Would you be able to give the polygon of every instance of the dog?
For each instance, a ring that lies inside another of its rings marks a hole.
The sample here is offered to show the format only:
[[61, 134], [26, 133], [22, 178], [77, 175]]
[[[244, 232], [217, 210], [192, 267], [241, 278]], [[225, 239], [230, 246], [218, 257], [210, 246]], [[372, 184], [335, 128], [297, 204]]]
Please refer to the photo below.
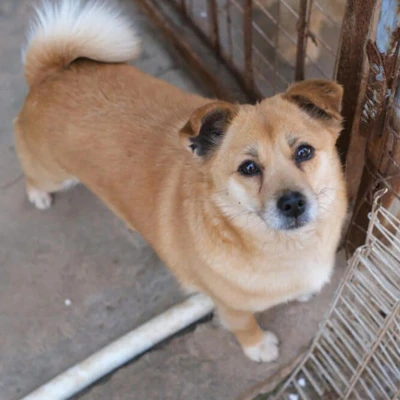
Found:
[[184, 92], [127, 64], [139, 54], [140, 46], [129, 20], [109, 4], [65, 0], [56, 4], [46, 3], [37, 10], [23, 57], [25, 77], [30, 90], [14, 123], [16, 148], [25, 178], [28, 199], [40, 210], [50, 208], [53, 194], [79, 182], [85, 185], [132, 229], [140, 232], [157, 253], [188, 293], [201, 292], [211, 297], [222, 322], [234, 334], [248, 358], [260, 362], [276, 361], [279, 353], [278, 338], [271, 332], [261, 330], [253, 314], [294, 299], [304, 300], [321, 289], [330, 279], [347, 205], [344, 179], [335, 144], [341, 129], [341, 113], [342, 87], [333, 81], [312, 80], [295, 83], [284, 92], [254, 104], [234, 104]]

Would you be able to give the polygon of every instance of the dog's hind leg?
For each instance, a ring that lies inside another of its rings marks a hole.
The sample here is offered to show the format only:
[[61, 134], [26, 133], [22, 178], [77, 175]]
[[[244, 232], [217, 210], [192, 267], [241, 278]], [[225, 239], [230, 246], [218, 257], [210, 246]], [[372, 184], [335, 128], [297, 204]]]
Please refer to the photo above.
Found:
[[18, 155], [25, 177], [26, 191], [29, 201], [38, 209], [43, 210], [48, 209], [52, 203], [52, 193], [68, 189], [78, 183], [78, 180], [69, 174], [57, 165], [45, 149], [31, 142], [27, 142], [24, 130], [18, 125], [18, 118], [14, 125], [15, 129], [16, 145]]
[[59, 183], [50, 183], [49, 181], [40, 183], [32, 178], [26, 177], [25, 180], [27, 196], [29, 201], [37, 208], [41, 210], [45, 210], [49, 208], [52, 204], [52, 194], [56, 192], [67, 190], [80, 182], [74, 178], [65, 179]]
[[26, 186], [26, 191], [28, 199], [37, 209], [44, 210], [50, 208], [52, 201], [52, 197], [50, 193], [46, 191], [38, 189], [32, 182], [31, 178], [25, 178]]

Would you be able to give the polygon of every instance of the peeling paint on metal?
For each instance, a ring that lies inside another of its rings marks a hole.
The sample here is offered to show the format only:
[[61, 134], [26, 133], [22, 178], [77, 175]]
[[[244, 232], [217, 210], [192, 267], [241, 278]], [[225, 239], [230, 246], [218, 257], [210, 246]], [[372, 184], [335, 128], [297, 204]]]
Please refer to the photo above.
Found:
[[396, 89], [393, 106], [393, 127], [400, 135], [400, 83], [399, 83]]
[[389, 54], [389, 52], [394, 52], [395, 46], [392, 46], [393, 33], [400, 27], [399, 8], [399, 0], [382, 0], [381, 11], [378, 23], [376, 38], [377, 47], [381, 53]]
[[376, 78], [377, 81], [383, 81], [384, 79], [384, 70], [382, 65], [380, 65], [378, 69], [378, 71], [375, 78]]

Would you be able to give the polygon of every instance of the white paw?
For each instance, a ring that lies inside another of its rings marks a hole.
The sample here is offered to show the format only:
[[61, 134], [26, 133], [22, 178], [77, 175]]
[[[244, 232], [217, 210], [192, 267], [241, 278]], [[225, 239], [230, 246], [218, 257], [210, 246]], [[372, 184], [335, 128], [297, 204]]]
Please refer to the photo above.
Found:
[[51, 206], [52, 202], [52, 198], [50, 194], [36, 189], [30, 188], [27, 192], [28, 198], [31, 203], [37, 208], [41, 210], [43, 210], [47, 209]]
[[297, 301], [302, 302], [307, 302], [311, 300], [311, 299], [315, 297], [315, 294], [313, 293], [308, 294], [302, 295], [296, 298]]
[[63, 182], [60, 189], [58, 190], [63, 191], [64, 191], [68, 190], [77, 185], [80, 183], [78, 179], [74, 178], [70, 178], [72, 179], [68, 179]]
[[279, 341], [276, 335], [271, 332], [267, 331], [263, 334], [263, 339], [256, 345], [243, 348], [244, 352], [248, 358], [254, 361], [259, 362], [269, 362], [273, 361], [277, 359], [279, 355]]

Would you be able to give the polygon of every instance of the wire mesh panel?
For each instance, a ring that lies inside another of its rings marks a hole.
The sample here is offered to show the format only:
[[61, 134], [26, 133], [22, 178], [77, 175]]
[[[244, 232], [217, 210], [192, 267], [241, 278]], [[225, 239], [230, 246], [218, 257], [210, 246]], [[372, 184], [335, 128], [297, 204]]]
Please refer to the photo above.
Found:
[[208, 0], [186, 0], [185, 4], [186, 16], [191, 19], [202, 32], [211, 38], [211, 20], [210, 16], [208, 12]]
[[264, 97], [283, 90], [295, 79], [324, 77], [332, 78], [334, 74], [340, 34], [340, 27], [345, 8], [345, 0], [197, 0], [174, 0], [180, 11], [186, 15], [212, 45], [216, 52], [232, 69], [241, 80], [248, 91], [256, 93], [258, 97]]
[[237, 1], [226, 0], [224, 1], [219, 1], [217, 5], [218, 9], [218, 21], [220, 28], [221, 54], [229, 65], [233, 67], [238, 71], [245, 71], [245, 65], [244, 39], [243, 30], [243, 6]]
[[338, 290], [328, 315], [307, 355], [291, 376], [275, 394], [265, 398], [277, 400], [349, 399], [369, 400], [398, 399], [400, 394], [400, 229], [400, 220], [382, 206], [382, 190], [375, 197], [374, 205], [370, 218], [370, 222], [366, 244], [357, 250], [349, 262], [349, 269]]

